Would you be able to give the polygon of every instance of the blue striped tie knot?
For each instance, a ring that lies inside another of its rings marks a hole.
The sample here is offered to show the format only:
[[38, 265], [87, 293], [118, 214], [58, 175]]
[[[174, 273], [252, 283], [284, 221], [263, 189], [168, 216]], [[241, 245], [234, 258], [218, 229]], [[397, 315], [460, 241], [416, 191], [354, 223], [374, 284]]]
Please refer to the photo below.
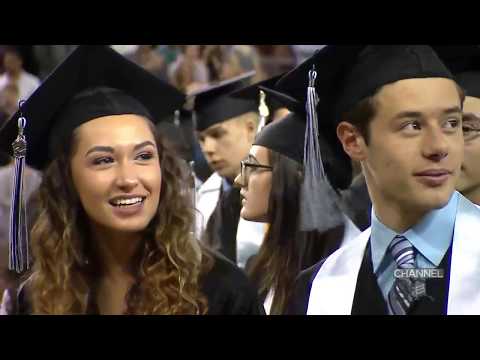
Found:
[[397, 235], [392, 241], [388, 249], [392, 255], [396, 263], [398, 268], [403, 269], [415, 268], [415, 253], [413, 245], [409, 242], [407, 238], [403, 236]]
[[[425, 295], [425, 282], [420, 280], [407, 277], [405, 278], [396, 278], [393, 285], [388, 294], [388, 308], [390, 314], [401, 315], [405, 315], [413, 303], [421, 297]], [[405, 236], [397, 235], [392, 241], [388, 248], [388, 249], [395, 261], [398, 269], [412, 269], [416, 268], [415, 259], [415, 250], [413, 246]]]

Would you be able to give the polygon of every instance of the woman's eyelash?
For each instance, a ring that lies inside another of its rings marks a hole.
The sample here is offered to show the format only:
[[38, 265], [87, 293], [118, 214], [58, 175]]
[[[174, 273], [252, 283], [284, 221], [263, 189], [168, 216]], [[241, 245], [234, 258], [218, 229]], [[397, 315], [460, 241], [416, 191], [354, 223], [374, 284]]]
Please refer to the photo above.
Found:
[[144, 152], [146, 153], [142, 153], [138, 155], [137, 154], [137, 158], [141, 158], [141, 160], [149, 160], [153, 158], [154, 156], [154, 154], [150, 152]]
[[102, 157], [94, 159], [93, 164], [96, 165], [107, 164], [113, 162], [113, 158], [109, 157]]

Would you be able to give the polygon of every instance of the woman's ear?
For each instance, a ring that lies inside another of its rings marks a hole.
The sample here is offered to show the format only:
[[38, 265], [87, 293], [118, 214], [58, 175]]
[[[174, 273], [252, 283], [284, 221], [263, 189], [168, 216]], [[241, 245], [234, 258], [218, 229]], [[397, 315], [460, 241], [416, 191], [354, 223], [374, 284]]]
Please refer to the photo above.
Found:
[[344, 151], [349, 155], [351, 159], [357, 161], [361, 161], [366, 159], [366, 150], [367, 146], [364, 138], [355, 126], [348, 122], [342, 120], [337, 127], [337, 136], [339, 140], [342, 144]]

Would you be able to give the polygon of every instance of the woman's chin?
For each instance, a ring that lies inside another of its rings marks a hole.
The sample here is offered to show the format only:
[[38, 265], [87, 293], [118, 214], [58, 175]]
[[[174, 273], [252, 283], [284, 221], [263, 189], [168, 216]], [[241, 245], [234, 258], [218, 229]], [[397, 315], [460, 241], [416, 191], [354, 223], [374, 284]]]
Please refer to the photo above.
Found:
[[256, 214], [251, 212], [244, 208], [243, 207], [240, 213], [241, 218], [242, 218], [247, 221], [256, 222], [266, 222], [266, 214]]
[[102, 224], [104, 229], [114, 232], [133, 233], [144, 231], [147, 227], [150, 221], [151, 220], [145, 219], [133, 219], [123, 220], [113, 219], [112, 221], [104, 222]]

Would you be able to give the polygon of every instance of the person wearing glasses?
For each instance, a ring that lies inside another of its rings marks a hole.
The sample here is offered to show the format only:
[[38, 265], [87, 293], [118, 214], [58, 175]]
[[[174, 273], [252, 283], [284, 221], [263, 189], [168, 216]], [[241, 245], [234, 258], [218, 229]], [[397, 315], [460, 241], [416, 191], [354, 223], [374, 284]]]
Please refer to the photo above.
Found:
[[468, 199], [479, 207], [480, 207], [480, 166], [478, 166], [478, 161], [480, 154], [480, 93], [478, 93], [477, 97], [467, 96], [464, 103], [463, 128], [465, 145], [464, 158], [461, 169], [460, 177], [457, 186], [457, 190]]
[[466, 95], [463, 105], [463, 123], [462, 125], [464, 137], [464, 158], [456, 188], [465, 197], [480, 208], [480, 168], [478, 161], [480, 154], [480, 47], [464, 46], [457, 46], [445, 47], [437, 46], [436, 50], [454, 74], [459, 85], [464, 89]]
[[295, 280], [299, 273], [332, 253], [342, 245], [360, 234], [359, 230], [345, 215], [341, 214], [344, 221], [335, 227], [323, 232], [313, 231], [300, 231], [300, 192], [303, 176], [303, 166], [304, 142], [298, 140], [303, 138], [305, 133], [305, 115], [300, 103], [288, 96], [270, 89], [263, 88], [268, 95], [273, 96], [283, 102], [290, 112], [287, 116], [264, 127], [257, 136], [247, 158], [241, 162], [241, 173], [235, 180], [236, 184], [241, 187], [242, 207], [240, 214], [243, 219], [251, 221], [268, 222], [269, 226], [259, 251], [247, 268], [247, 273], [257, 286], [261, 300], [263, 300], [266, 313], [271, 315], [286, 314]]
[[251, 80], [256, 72], [250, 72], [240, 76], [211, 86], [197, 93], [191, 94], [194, 100], [195, 125], [200, 146], [207, 162], [214, 172], [202, 185], [197, 192], [197, 237], [205, 244], [218, 251], [241, 268], [245, 268], [250, 258], [257, 253], [259, 247], [263, 241], [266, 224], [247, 221], [239, 217], [241, 207], [239, 189], [233, 186], [234, 179], [240, 171], [240, 162], [248, 153], [257, 132], [258, 122], [258, 104], [256, 98], [241, 98], [233, 95], [241, 89], [252, 88]]

